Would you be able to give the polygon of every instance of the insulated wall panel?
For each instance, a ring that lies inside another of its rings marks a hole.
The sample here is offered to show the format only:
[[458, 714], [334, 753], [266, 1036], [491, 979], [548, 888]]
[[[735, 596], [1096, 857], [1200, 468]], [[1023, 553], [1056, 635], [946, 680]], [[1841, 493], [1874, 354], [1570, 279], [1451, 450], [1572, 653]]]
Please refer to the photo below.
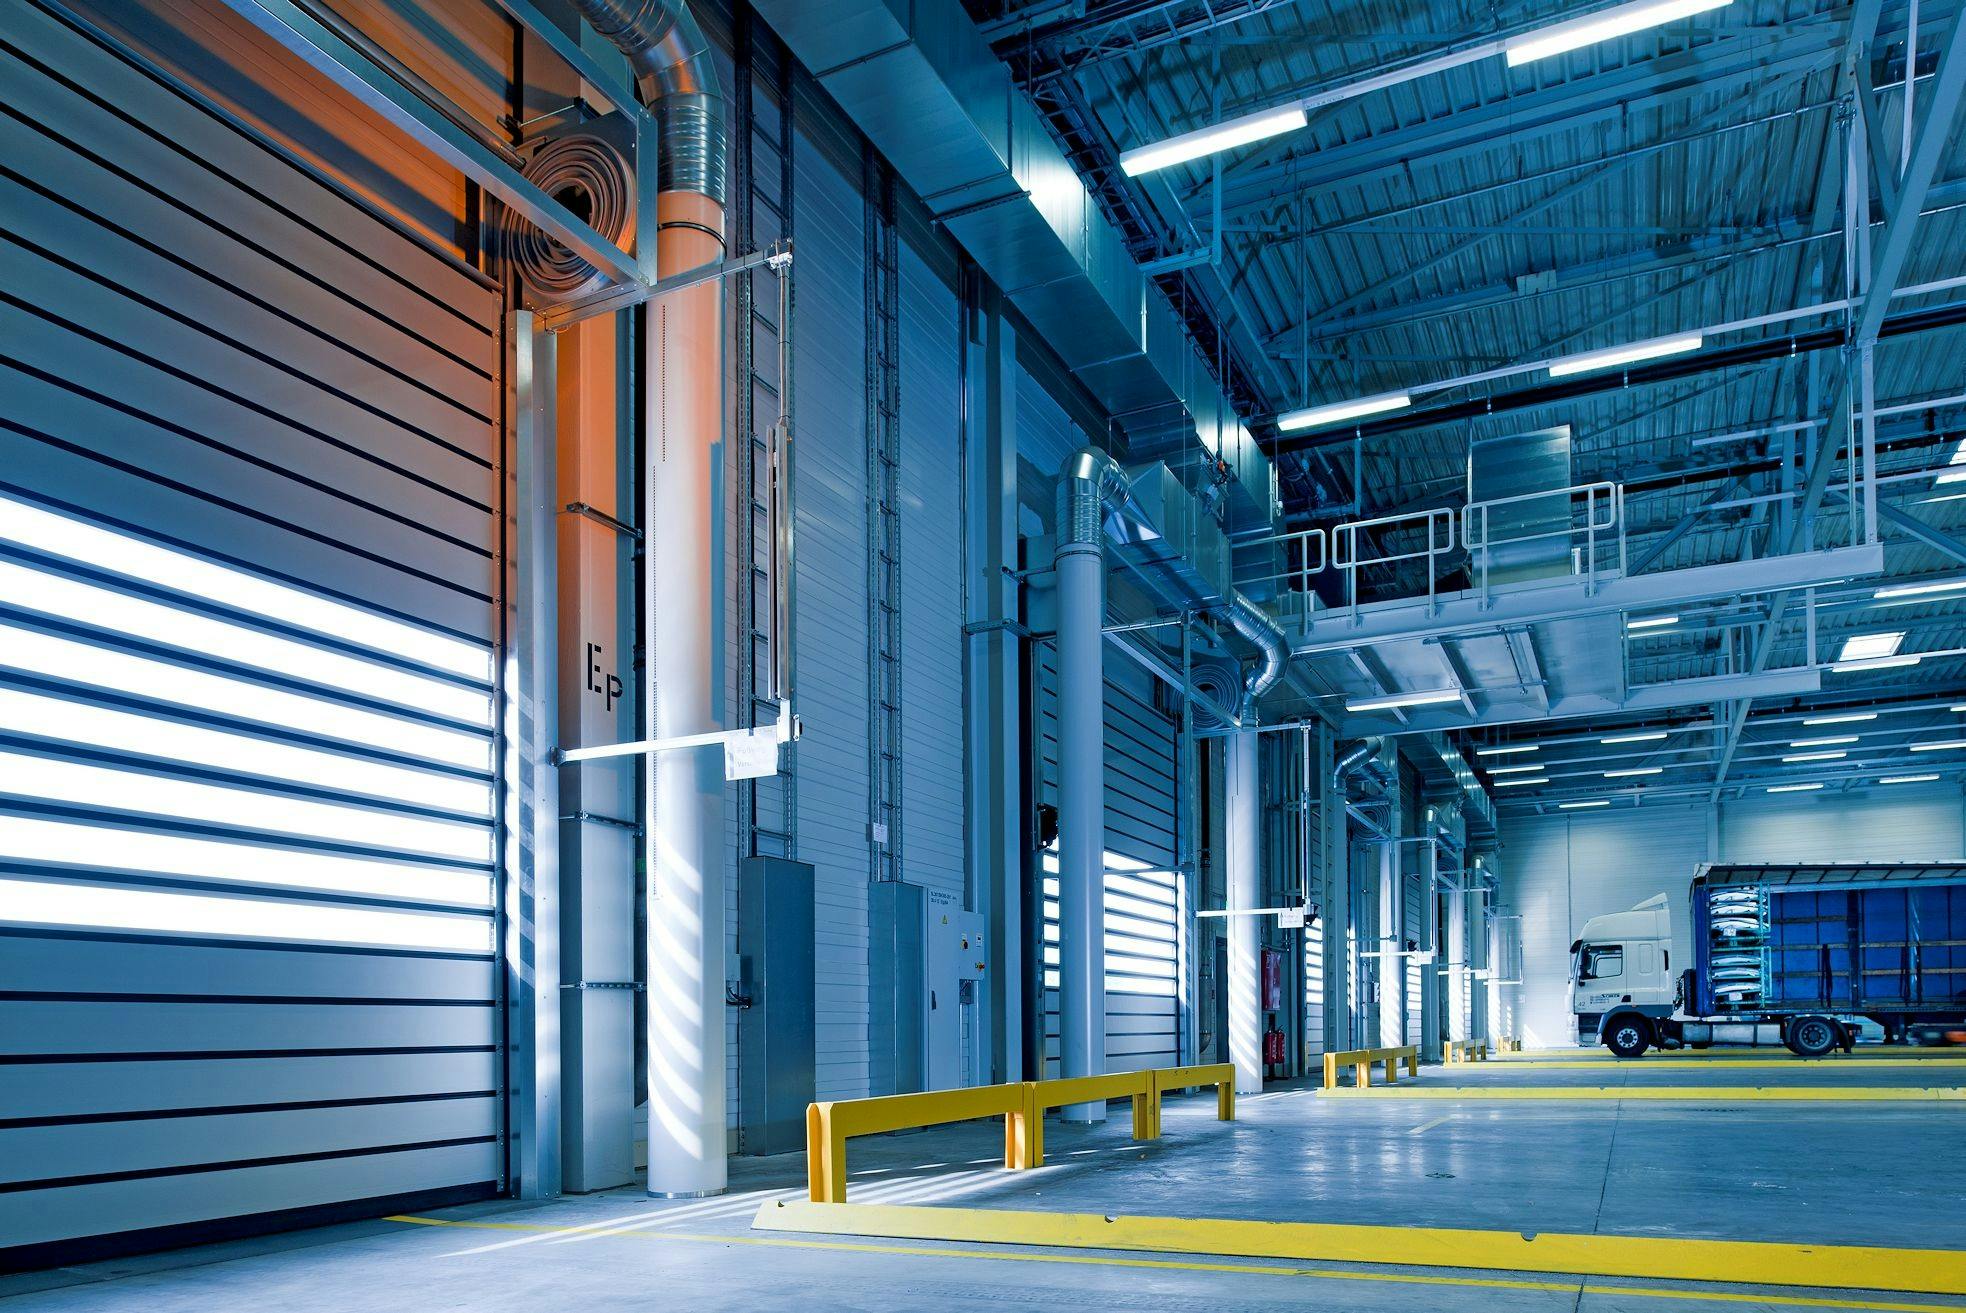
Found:
[[[490, 1194], [504, 1178], [495, 876], [502, 465], [499, 289], [126, 46], [52, 4], [18, 3], [0, 17], [0, 514], [0, 1250], [408, 1195]], [[217, 27], [168, 32], [177, 59], [209, 58]]]
[[796, 365], [796, 647], [798, 706], [807, 731], [794, 750], [798, 782], [798, 857], [814, 866], [815, 905], [816, 1087], [820, 1100], [868, 1094], [869, 824], [865, 439], [864, 205], [860, 185], [860, 147], [828, 107], [808, 98], [806, 90], [797, 104], [794, 153], [797, 254], [793, 340]]

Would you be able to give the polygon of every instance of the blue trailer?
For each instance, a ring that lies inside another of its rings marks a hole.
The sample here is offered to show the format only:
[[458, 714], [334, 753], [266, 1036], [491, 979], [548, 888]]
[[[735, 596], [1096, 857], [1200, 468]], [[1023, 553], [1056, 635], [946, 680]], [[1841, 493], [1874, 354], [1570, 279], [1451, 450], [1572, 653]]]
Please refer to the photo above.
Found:
[[1690, 888], [1693, 961], [1673, 975], [1666, 899], [1662, 895], [1631, 911], [1591, 919], [1573, 948], [1572, 991], [1581, 1030], [1626, 1057], [1649, 1048], [1703, 1047], [1713, 1043], [1783, 1044], [1806, 1057], [1853, 1045], [1859, 1020], [1875, 1022], [1888, 1042], [1966, 1043], [1966, 863], [1851, 864], [1714, 864], [1700, 868]]

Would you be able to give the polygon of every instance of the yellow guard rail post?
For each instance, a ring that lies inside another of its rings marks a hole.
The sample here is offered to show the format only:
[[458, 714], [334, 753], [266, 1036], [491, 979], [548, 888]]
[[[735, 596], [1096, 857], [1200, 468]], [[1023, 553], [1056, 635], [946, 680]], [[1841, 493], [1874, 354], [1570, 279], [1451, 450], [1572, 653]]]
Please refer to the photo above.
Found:
[[1132, 1138], [1137, 1141], [1155, 1139], [1159, 1134], [1158, 1102], [1151, 1071], [1025, 1082], [1028, 1133], [1022, 1137], [1023, 1160], [1017, 1165], [1029, 1169], [1043, 1165], [1044, 1115], [1048, 1109], [1130, 1096], [1132, 1103]]
[[1325, 1053], [1324, 1058], [1324, 1088], [1335, 1089], [1338, 1085], [1338, 1072], [1343, 1067], [1355, 1068], [1355, 1085], [1361, 1089], [1370, 1085], [1370, 1069], [1375, 1063], [1384, 1062], [1388, 1083], [1397, 1083], [1396, 1064], [1404, 1060], [1409, 1076], [1417, 1077], [1419, 1063], [1417, 1046], [1401, 1046]]
[[1449, 1040], [1444, 1047], [1444, 1061], [1448, 1064], [1466, 1063], [1485, 1060], [1489, 1056], [1486, 1042], [1473, 1040], [1457, 1041]]
[[998, 1116], [1005, 1118], [1005, 1168], [1017, 1170], [1028, 1156], [1027, 1144], [1035, 1132], [1027, 1082], [809, 1104], [807, 1117], [809, 1198], [814, 1202], [846, 1202], [846, 1140], [851, 1137]]
[[1212, 1084], [1217, 1087], [1218, 1121], [1234, 1121], [1234, 1090], [1235, 1070], [1233, 1064], [1210, 1064], [1204, 1065], [1159, 1069], [1150, 1072], [1153, 1088], [1151, 1100], [1154, 1138], [1160, 1133], [1162, 1097], [1169, 1092]]

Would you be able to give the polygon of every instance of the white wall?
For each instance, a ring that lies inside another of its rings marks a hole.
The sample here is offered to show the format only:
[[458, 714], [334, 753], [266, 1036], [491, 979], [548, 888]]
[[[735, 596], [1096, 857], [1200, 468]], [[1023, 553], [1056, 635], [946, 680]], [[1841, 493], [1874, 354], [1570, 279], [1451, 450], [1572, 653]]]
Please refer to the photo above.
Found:
[[1667, 893], [1674, 934], [1673, 970], [1692, 964], [1687, 887], [1699, 864], [1710, 861], [1779, 862], [1854, 860], [1957, 860], [1966, 854], [1966, 806], [1956, 783], [1924, 787], [1905, 786], [1844, 793], [1758, 795], [1709, 806], [1620, 808], [1546, 816], [1504, 815], [1498, 860], [1503, 882], [1499, 910], [1521, 916], [1522, 984], [1503, 991], [1502, 1004], [1514, 1011], [1514, 1029], [1528, 1047], [1562, 1046], [1574, 1042], [1573, 1020], [1564, 1007], [1569, 945], [1589, 917], [1627, 909], [1658, 893]]

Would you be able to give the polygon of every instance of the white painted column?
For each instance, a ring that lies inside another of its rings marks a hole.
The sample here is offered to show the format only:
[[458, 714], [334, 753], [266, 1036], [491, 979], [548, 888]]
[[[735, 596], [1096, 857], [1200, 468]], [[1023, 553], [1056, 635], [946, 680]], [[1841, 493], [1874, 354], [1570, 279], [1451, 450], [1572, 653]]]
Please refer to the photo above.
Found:
[[[696, 1197], [719, 1193], [727, 1186], [725, 1107], [725, 954], [723, 761], [716, 750], [685, 750], [647, 758], [648, 952], [648, 1191], [659, 1197]], [[715, 279], [648, 305], [645, 341], [649, 499], [645, 612], [651, 678], [645, 682], [649, 737], [670, 737], [724, 729], [718, 673], [720, 647], [715, 622], [721, 579], [719, 470], [722, 458], [722, 283]], [[684, 271], [722, 258], [722, 207], [702, 195], [671, 191], [658, 196], [658, 262], [663, 271]]]
[[1469, 894], [1455, 890], [1447, 896], [1446, 947], [1445, 960], [1448, 971], [1449, 1038], [1456, 1040], [1467, 1040], [1471, 1038], [1468, 1025], [1471, 980], [1468, 971], [1467, 915]]
[[[1227, 906], [1231, 912], [1252, 909], [1261, 904], [1261, 814], [1259, 784], [1260, 759], [1258, 735], [1252, 731], [1223, 737], [1226, 820], [1225, 862]], [[1228, 951], [1228, 1034], [1230, 1059], [1235, 1069], [1235, 1088], [1238, 1093], [1259, 1093], [1263, 1086], [1262, 1042], [1263, 1022], [1258, 918], [1248, 915], [1227, 917]]]
[[[1105, 1072], [1103, 745], [1104, 741], [1102, 648], [1105, 605], [1104, 561], [1100, 543], [1063, 541], [1057, 552], [1059, 749], [1060, 1025], [1061, 1076], [1069, 1078]], [[1071, 1122], [1105, 1121], [1105, 1103], [1101, 1101], [1067, 1107], [1062, 1115]]]

